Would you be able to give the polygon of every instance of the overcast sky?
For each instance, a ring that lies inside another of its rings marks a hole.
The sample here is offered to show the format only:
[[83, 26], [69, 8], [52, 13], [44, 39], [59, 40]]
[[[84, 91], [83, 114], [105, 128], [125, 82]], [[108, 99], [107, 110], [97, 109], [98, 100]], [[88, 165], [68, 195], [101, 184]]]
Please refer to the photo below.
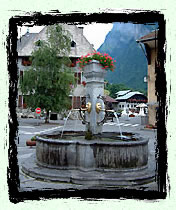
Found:
[[[97, 50], [101, 45], [104, 41], [105, 38], [107, 34], [112, 28], [113, 24], [103, 24], [96, 23], [92, 24], [86, 25], [81, 25], [85, 28], [84, 29], [83, 33], [84, 35], [90, 43], [94, 45], [95, 50]], [[43, 27], [44, 26], [36, 26], [32, 27], [29, 27], [29, 32], [32, 33], [36, 33], [41, 31]], [[27, 31], [27, 27], [22, 27], [20, 30], [20, 27], [18, 33], [19, 37], [26, 33]]]

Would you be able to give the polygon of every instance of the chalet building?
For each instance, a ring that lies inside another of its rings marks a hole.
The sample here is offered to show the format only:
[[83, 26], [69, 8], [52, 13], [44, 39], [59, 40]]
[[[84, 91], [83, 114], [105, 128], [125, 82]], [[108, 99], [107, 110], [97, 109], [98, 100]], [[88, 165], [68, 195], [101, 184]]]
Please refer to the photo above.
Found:
[[118, 103], [116, 100], [111, 97], [107, 95], [106, 97], [105, 95], [105, 102], [106, 108], [112, 110], [112, 109], [116, 111], [117, 111]]
[[[75, 108], [79, 107], [82, 102], [83, 99], [81, 98], [85, 96], [85, 79], [79, 69], [76, 63], [76, 60], [82, 56], [83, 56], [89, 53], [93, 53], [94, 51], [93, 45], [88, 42], [88, 41], [83, 34], [83, 27], [79, 27], [75, 25], [70, 25], [64, 24], [62, 25], [64, 29], [70, 32], [71, 36], [71, 50], [69, 56], [69, 57], [72, 62], [71, 67], [72, 67], [74, 72], [75, 72], [75, 76], [77, 79], [77, 83], [76, 87], [73, 88], [73, 91], [71, 91], [70, 95], [72, 102], [72, 107]], [[19, 74], [21, 78], [22, 79], [24, 71], [28, 69], [31, 64], [32, 63], [28, 60], [34, 50], [38, 47], [39, 47], [41, 39], [46, 41], [47, 39], [46, 30], [47, 32], [47, 26], [46, 26], [38, 33], [30, 33], [28, 32], [19, 39], [17, 43], [18, 60], [18, 64]], [[20, 108], [26, 108], [26, 105], [24, 99], [20, 90], [18, 92], [18, 96], [17, 107]]]
[[[139, 44], [144, 44], [146, 55], [148, 62], [148, 73], [147, 77], [148, 87], [148, 117], [149, 117], [148, 121], [149, 125], [151, 125], [155, 126], [156, 124], [156, 114], [158, 106], [155, 83], [156, 80], [155, 67], [157, 59], [158, 47], [158, 30], [156, 30], [142, 37], [138, 40], [137, 41]], [[143, 50], [144, 50], [142, 45], [141, 46]]]
[[115, 94], [117, 94], [117, 98], [115, 99], [118, 103], [117, 109], [120, 110], [124, 110], [125, 108], [132, 109], [136, 109], [136, 105], [137, 106], [142, 103], [147, 103], [147, 97], [143, 94], [139, 92], [133, 92], [130, 90], [126, 90], [124, 91], [120, 91]]

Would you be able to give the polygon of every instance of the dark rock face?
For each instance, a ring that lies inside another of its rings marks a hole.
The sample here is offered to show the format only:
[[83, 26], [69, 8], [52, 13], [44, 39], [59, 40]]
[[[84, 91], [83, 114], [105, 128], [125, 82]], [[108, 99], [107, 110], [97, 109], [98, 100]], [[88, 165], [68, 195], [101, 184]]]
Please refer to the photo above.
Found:
[[136, 43], [136, 40], [152, 31], [157, 28], [157, 24], [149, 25], [140, 24], [126, 23], [114, 23], [112, 30], [108, 33], [104, 42], [100, 47], [98, 51], [102, 53], [107, 53], [111, 56], [116, 60], [116, 68], [114, 72], [107, 72], [106, 79], [111, 83], [120, 84], [124, 84], [128, 87], [138, 89], [143, 89], [143, 90], [147, 88], [144, 82], [144, 78], [147, 74], [147, 60], [139, 44]]
[[70, 169], [93, 170], [107, 170], [140, 169], [146, 166], [148, 162], [148, 139], [141, 138], [137, 141], [121, 142], [109, 141], [111, 142], [104, 142], [100, 140], [94, 140], [90, 141], [82, 140], [66, 140], [46, 139], [41, 137], [37, 137], [36, 152], [37, 162], [39, 165], [51, 168], [66, 169]]

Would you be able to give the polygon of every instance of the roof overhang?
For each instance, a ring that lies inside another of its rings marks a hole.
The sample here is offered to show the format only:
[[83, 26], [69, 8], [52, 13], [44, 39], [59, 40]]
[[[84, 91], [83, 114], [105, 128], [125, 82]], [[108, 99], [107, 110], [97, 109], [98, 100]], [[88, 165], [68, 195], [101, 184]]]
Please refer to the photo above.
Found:
[[158, 47], [158, 39], [156, 38], [149, 38], [151, 39], [142, 40], [138, 40], [135, 42], [139, 43], [143, 43], [146, 47], [147, 46], [152, 49], [157, 49]]
[[154, 49], [158, 48], [158, 30], [154, 31], [150, 33], [145, 36], [142, 37], [138, 40], [135, 41], [138, 43], [142, 43], [146, 46], [152, 49]]

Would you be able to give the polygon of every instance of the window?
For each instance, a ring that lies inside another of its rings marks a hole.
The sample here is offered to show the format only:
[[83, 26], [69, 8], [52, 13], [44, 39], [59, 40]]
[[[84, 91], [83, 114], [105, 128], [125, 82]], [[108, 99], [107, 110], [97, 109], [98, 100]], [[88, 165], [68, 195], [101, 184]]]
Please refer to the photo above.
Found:
[[[27, 107], [26, 101], [24, 96], [23, 98], [23, 108], [26, 109]], [[27, 96], [26, 95], [26, 97], [27, 97]]]
[[77, 80], [77, 84], [81, 84], [81, 72], [76, 72], [74, 75]]
[[41, 42], [43, 41], [39, 40], [35, 42], [35, 45], [39, 47], [41, 46]]
[[76, 65], [77, 58], [70, 58], [71, 62], [70, 68], [71, 67], [75, 67]]
[[19, 95], [18, 100], [18, 107], [22, 107], [22, 99], [23, 101], [22, 95]]
[[20, 70], [20, 80], [23, 81], [23, 71]]
[[22, 60], [22, 65], [25, 66], [29, 66], [33, 63], [29, 60], [29, 57], [23, 57]]
[[73, 108], [75, 109], [79, 109], [81, 106], [81, 98], [78, 96], [74, 96], [72, 100], [73, 100]]
[[81, 97], [81, 106], [82, 108], [86, 108], [86, 97]]
[[71, 43], [71, 47], [76, 47], [76, 44], [73, 40]]

